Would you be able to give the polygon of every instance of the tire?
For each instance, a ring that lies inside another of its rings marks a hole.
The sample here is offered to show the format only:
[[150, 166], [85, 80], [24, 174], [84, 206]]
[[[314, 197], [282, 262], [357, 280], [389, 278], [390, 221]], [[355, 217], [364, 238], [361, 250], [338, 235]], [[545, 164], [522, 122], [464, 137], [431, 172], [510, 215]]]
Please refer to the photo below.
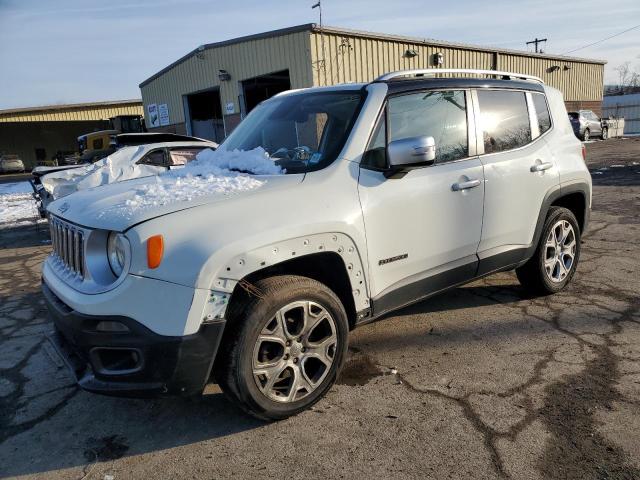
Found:
[[601, 134], [602, 140], [604, 140], [608, 139], [608, 127], [607, 129], [606, 127], [602, 129], [602, 136]]
[[[332, 386], [346, 355], [349, 329], [346, 311], [335, 293], [323, 284], [307, 277], [288, 275], [280, 275], [257, 281], [251, 290], [259, 295], [242, 293], [242, 297], [229, 307], [228, 324], [214, 368], [214, 376], [224, 393], [245, 412], [264, 420], [280, 420], [299, 413], [317, 402]], [[314, 325], [308, 331], [298, 327], [303, 324]]]
[[517, 278], [523, 287], [530, 293], [538, 295], [546, 295], [559, 292], [570, 282], [574, 275], [579, 261], [581, 235], [578, 223], [573, 213], [568, 209], [561, 207], [551, 207], [547, 215], [535, 253], [524, 265], [516, 269]]
[[588, 141], [590, 138], [590, 130], [588, 128], [584, 131], [583, 135], [583, 139], [584, 141]]

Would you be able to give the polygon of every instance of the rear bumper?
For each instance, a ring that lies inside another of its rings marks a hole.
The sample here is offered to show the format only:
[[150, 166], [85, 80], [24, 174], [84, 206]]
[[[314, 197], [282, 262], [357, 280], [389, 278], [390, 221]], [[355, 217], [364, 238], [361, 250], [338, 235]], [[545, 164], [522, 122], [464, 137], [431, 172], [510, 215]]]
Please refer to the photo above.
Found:
[[[202, 325], [199, 331], [194, 334], [185, 336], [165, 336], [156, 334], [135, 320], [122, 316], [96, 316], [83, 314], [73, 310], [65, 304], [43, 283], [42, 290], [56, 329], [50, 340], [73, 372], [81, 388], [91, 392], [114, 396], [145, 397], [163, 395], [193, 395], [201, 392], [208, 381], [211, 369], [224, 328], [224, 321]], [[116, 322], [125, 326], [128, 331], [116, 332], [98, 331], [96, 327], [101, 322]]]

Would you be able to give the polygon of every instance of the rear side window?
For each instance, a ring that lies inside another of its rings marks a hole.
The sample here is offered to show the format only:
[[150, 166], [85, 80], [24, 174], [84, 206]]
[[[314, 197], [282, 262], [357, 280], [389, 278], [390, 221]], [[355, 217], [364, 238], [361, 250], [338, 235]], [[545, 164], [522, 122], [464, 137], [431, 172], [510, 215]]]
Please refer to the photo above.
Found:
[[532, 93], [532, 97], [538, 123], [540, 134], [542, 134], [547, 131], [551, 128], [551, 120], [545, 96], [542, 94]]
[[185, 165], [196, 158], [197, 154], [201, 152], [205, 148], [174, 148], [176, 149], [171, 149], [169, 154], [170, 160], [169, 164], [172, 166], [178, 166]]
[[430, 136], [434, 138], [436, 147], [436, 162], [440, 163], [460, 159], [468, 156], [468, 134], [465, 91], [430, 91], [393, 97], [388, 101], [388, 140], [391, 141], [420, 136]]
[[489, 90], [477, 90], [480, 112], [480, 121], [484, 142], [485, 153], [495, 153], [514, 149], [525, 145], [531, 141], [531, 127], [528, 113], [525, 92]]

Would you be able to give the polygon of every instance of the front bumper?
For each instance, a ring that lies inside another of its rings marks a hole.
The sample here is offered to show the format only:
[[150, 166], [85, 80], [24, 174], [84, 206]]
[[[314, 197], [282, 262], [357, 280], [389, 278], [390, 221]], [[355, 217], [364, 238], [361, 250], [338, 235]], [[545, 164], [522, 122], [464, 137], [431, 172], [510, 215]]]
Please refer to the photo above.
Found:
[[[55, 326], [55, 332], [50, 339], [67, 364], [72, 370], [81, 388], [96, 393], [118, 396], [143, 397], [163, 395], [193, 395], [201, 392], [207, 383], [224, 328], [224, 320], [202, 325], [198, 332], [184, 336], [167, 336], [156, 334], [135, 320], [122, 316], [94, 316], [76, 312], [61, 301], [46, 284], [42, 282], [42, 291]], [[128, 331], [120, 332], [104, 332], [96, 329], [99, 322], [117, 322], [127, 327]]]

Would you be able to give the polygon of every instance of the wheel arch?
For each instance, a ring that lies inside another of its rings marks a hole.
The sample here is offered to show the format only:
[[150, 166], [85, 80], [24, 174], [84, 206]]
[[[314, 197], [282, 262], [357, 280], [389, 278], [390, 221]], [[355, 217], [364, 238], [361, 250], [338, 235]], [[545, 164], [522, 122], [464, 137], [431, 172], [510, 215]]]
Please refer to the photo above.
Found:
[[326, 233], [305, 236], [261, 247], [249, 252], [234, 256], [220, 268], [212, 283], [212, 289], [227, 292], [230, 296], [227, 303], [228, 308], [246, 295], [260, 294], [252, 291], [253, 285], [260, 279], [277, 275], [296, 275], [308, 277], [323, 283], [335, 293], [343, 304], [348, 315], [351, 328], [355, 323], [357, 312], [369, 309], [369, 296], [363, 260], [353, 240], [347, 235], [340, 233]]
[[579, 225], [581, 236], [587, 228], [590, 216], [590, 196], [591, 186], [586, 182], [580, 181], [560, 186], [547, 193], [541, 207], [535, 229], [533, 241], [527, 250], [525, 257], [527, 259], [533, 255], [537, 247], [548, 212], [551, 207], [557, 206], [568, 208], [575, 215]]

